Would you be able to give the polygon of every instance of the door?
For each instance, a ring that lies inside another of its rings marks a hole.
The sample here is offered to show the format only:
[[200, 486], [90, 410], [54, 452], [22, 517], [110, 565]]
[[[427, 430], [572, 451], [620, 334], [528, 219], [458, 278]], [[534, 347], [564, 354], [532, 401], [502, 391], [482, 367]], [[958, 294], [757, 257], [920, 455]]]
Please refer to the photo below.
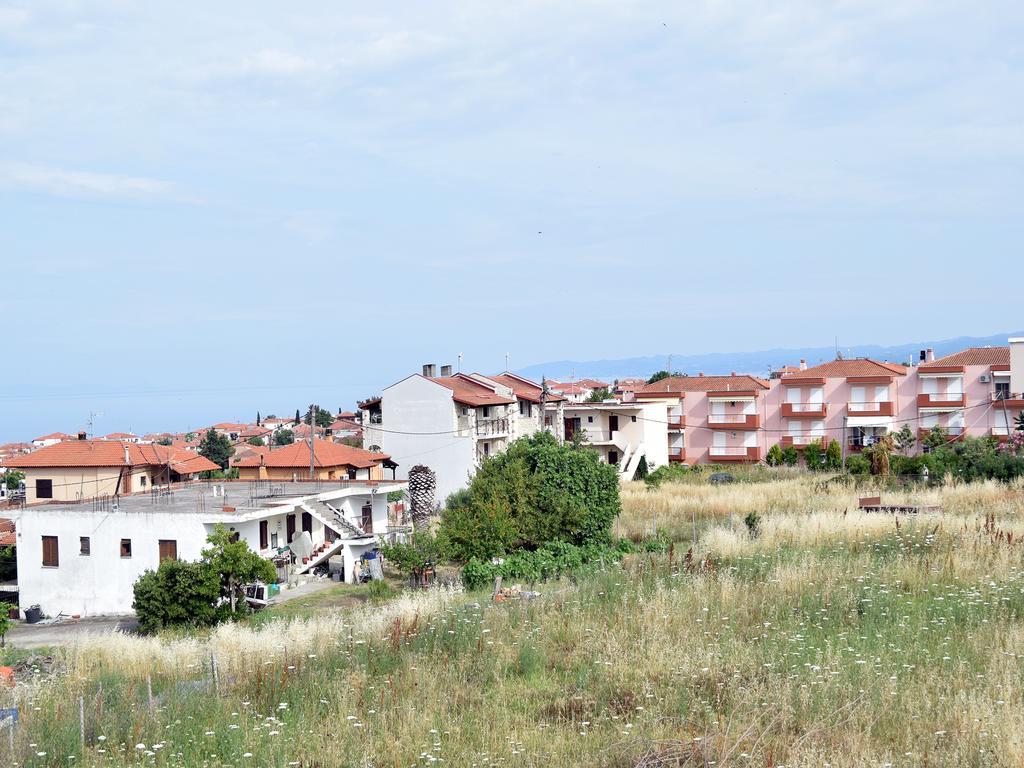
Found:
[[614, 450], [609, 450], [608, 455], [608, 463], [613, 466], [618, 464], [619, 458], [618, 452]]
[[[609, 417], [609, 430], [611, 434], [619, 430], [619, 423], [618, 416], [612, 413]], [[610, 435], [608, 439], [611, 439]]]
[[312, 534], [313, 528], [313, 522], [312, 515], [307, 512], [302, 512], [302, 531]]
[[296, 516], [293, 514], [288, 514], [286, 520], [286, 535], [287, 543], [291, 543], [294, 537], [296, 530]]
[[573, 418], [564, 418], [564, 424], [565, 440], [570, 441], [572, 440], [574, 435], [580, 428], [581, 423], [580, 418], [577, 417]]
[[267, 520], [263, 520], [259, 522], [259, 545], [261, 550], [266, 550], [269, 546], [269, 525]]
[[364, 533], [373, 534], [372, 505], [368, 503], [363, 505], [361, 511], [361, 526]]

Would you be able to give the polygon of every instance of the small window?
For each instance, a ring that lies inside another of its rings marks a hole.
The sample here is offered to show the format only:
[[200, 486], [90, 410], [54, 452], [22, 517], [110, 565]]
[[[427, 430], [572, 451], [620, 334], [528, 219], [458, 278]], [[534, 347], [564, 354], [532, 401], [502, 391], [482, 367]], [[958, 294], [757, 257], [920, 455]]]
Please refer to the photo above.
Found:
[[90, 537], [82, 536], [84, 537], [80, 537], [80, 556], [90, 556], [91, 552], [91, 542]]
[[593, 423], [593, 416], [588, 416], [588, 423]]
[[633, 415], [632, 417], [631, 415], [631, 420], [634, 424], [637, 420], [637, 416]]
[[124, 538], [120, 540], [120, 558], [132, 558], [132, 540], [128, 538]]
[[260, 549], [263, 550], [267, 549], [269, 545], [269, 523], [266, 519], [259, 522], [259, 531]]
[[42, 536], [42, 565], [45, 567], [59, 567], [58, 536]]
[[159, 540], [158, 544], [159, 548], [159, 562], [163, 562], [166, 560], [177, 560], [177, 544], [176, 540]]
[[140, 483], [142, 488], [145, 488], [147, 485], [147, 477], [144, 475], [140, 477]]
[[482, 415], [485, 419], [486, 418], [490, 416], [490, 409], [487, 405], [481, 409], [482, 411]]
[[35, 481], [36, 491], [36, 497], [40, 499], [53, 499], [53, 483], [52, 479], [38, 479]]

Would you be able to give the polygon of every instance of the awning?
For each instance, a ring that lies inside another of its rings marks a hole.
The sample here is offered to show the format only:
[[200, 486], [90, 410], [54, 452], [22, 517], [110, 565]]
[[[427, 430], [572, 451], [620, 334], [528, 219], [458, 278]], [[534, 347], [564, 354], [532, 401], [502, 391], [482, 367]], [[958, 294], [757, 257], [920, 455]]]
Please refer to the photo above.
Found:
[[893, 417], [889, 416], [848, 416], [846, 422], [847, 427], [891, 427], [893, 423]]

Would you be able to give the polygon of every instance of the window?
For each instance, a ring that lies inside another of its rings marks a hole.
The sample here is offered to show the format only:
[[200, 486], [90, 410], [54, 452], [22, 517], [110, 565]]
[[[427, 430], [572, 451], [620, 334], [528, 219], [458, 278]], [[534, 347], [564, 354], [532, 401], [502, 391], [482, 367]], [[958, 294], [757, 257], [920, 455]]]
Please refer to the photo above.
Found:
[[1009, 399], [1009, 393], [1010, 383], [1008, 382], [995, 382], [995, 399], [1000, 400], [1005, 399]]
[[147, 486], [147, 477], [144, 475], [140, 477], [140, 484], [143, 489]]
[[484, 442], [486, 443], [483, 443], [483, 452], [485, 456], [489, 456], [490, 450], [490, 448], [489, 443]]
[[128, 538], [122, 538], [120, 541], [120, 558], [132, 558], [132, 540]]
[[80, 537], [80, 556], [89, 556], [91, 553], [91, 544], [90, 537], [82, 536], [84, 537]]
[[633, 423], [637, 422], [637, 416], [633, 415], [631, 417], [631, 422]]
[[532, 416], [532, 404], [527, 401], [519, 400], [519, 411], [520, 415], [528, 417]]
[[42, 565], [45, 567], [58, 567], [59, 563], [58, 544], [58, 536], [42, 536]]
[[490, 408], [487, 406], [485, 406], [481, 409], [482, 413], [482, 417], [487, 419], [490, 415]]
[[159, 540], [158, 544], [159, 548], [159, 562], [163, 562], [166, 560], [177, 560], [177, 544], [176, 540]]
[[588, 416], [587, 419], [588, 419], [588, 423], [593, 423], [593, 416]]
[[52, 479], [38, 479], [35, 481], [36, 493], [36, 497], [40, 499], [53, 499], [53, 483]]

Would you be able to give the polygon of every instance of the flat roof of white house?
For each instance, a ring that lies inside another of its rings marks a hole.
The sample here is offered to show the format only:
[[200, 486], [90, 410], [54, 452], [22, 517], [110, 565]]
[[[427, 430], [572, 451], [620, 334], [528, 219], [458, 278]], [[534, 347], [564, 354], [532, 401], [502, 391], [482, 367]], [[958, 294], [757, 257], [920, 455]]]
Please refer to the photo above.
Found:
[[208, 521], [246, 520], [282, 512], [312, 498], [328, 501], [352, 496], [384, 494], [405, 489], [408, 483], [397, 480], [348, 480], [287, 482], [210, 480], [175, 484], [159, 487], [151, 491], [115, 497], [111, 496], [75, 502], [52, 502], [11, 509], [11, 513], [71, 512], [105, 514], [115, 511], [121, 514], [193, 513]]

